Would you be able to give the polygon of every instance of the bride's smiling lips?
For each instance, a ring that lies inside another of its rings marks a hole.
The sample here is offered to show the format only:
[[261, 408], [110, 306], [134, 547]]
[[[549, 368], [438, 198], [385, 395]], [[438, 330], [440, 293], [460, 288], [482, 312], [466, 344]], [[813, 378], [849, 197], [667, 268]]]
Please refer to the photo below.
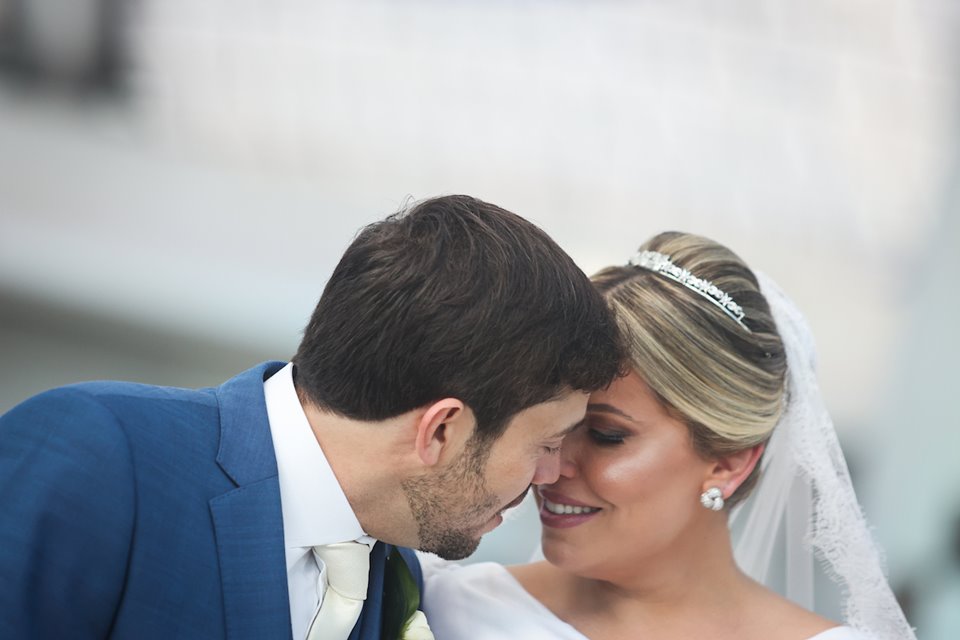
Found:
[[567, 528], [577, 526], [595, 517], [602, 509], [587, 504], [573, 499], [553, 490], [538, 488], [537, 492], [540, 498], [540, 518], [543, 525], [555, 528]]

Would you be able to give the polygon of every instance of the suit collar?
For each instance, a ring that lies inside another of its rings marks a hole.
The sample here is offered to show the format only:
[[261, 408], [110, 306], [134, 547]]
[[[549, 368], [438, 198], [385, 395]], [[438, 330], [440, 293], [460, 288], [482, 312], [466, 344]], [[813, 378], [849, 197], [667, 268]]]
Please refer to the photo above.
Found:
[[240, 486], [277, 476], [277, 468], [264, 399], [263, 382], [285, 365], [281, 362], [265, 362], [230, 379], [216, 390], [220, 412], [220, 441], [217, 456], [217, 463], [236, 485]]
[[289, 364], [279, 370], [263, 384], [266, 407], [279, 475], [285, 542], [286, 547], [306, 548], [357, 539], [366, 536], [340, 484], [309, 423], [293, 382], [292, 373], [293, 365]]
[[[290, 638], [291, 630], [278, 473], [264, 399], [263, 382], [286, 364], [281, 362], [266, 362], [235, 377], [217, 388], [221, 426], [217, 463], [239, 488], [210, 500], [210, 506], [216, 532], [223, 590], [227, 636], [232, 640], [267, 638]], [[392, 546], [377, 541], [371, 552], [367, 599], [360, 617], [348, 640], [380, 640], [384, 591], [385, 558]]]
[[291, 638], [291, 629], [278, 473], [264, 400], [263, 381], [282, 367], [283, 363], [272, 362], [259, 365], [229, 380], [216, 390], [220, 411], [220, 440], [216, 462], [236, 485], [235, 489], [212, 499], [209, 503], [215, 531], [220, 569], [227, 637], [233, 640], [265, 638]]

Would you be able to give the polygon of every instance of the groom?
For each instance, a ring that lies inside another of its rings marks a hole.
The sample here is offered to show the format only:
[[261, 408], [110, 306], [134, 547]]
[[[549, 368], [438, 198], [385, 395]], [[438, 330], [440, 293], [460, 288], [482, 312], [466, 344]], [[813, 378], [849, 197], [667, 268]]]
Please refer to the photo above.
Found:
[[[463, 195], [426, 200], [363, 229], [347, 250], [326, 285], [292, 363], [263, 363], [215, 388], [196, 391], [111, 382], [76, 384], [37, 395], [0, 418], [0, 638], [325, 638], [380, 639], [383, 614], [401, 589], [390, 582], [391, 567], [420, 576], [415, 557], [404, 547], [421, 548], [451, 559], [464, 558], [501, 520], [500, 511], [520, 501], [530, 485], [557, 479], [559, 442], [584, 416], [587, 392], [606, 386], [619, 371], [618, 341], [603, 301], [567, 255], [537, 227], [496, 206]], [[348, 601], [357, 608], [337, 632], [322, 613]], [[362, 549], [346, 570], [324, 553], [341, 548]], [[367, 594], [365, 604], [341, 595], [343, 581]]]

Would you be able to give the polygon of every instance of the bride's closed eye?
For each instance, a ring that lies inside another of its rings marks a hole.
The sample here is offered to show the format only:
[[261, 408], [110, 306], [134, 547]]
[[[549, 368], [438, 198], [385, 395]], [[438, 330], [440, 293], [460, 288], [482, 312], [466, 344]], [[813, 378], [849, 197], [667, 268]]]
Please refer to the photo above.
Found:
[[588, 426], [588, 434], [591, 440], [596, 444], [602, 446], [613, 446], [622, 444], [628, 435], [626, 432], [608, 427], [594, 426]]

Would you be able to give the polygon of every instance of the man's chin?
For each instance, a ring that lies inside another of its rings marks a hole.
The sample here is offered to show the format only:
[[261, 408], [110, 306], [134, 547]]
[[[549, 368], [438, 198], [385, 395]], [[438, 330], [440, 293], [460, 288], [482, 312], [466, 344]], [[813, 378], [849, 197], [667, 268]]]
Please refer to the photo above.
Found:
[[432, 553], [446, 560], [462, 560], [473, 554], [477, 549], [480, 543], [480, 536], [473, 537], [463, 532], [449, 532], [434, 540], [422, 541], [419, 548], [423, 551]]
[[477, 539], [473, 545], [466, 545], [442, 547], [435, 550], [430, 551], [443, 559], [453, 561], [462, 560], [472, 555], [478, 547], [480, 541]]

